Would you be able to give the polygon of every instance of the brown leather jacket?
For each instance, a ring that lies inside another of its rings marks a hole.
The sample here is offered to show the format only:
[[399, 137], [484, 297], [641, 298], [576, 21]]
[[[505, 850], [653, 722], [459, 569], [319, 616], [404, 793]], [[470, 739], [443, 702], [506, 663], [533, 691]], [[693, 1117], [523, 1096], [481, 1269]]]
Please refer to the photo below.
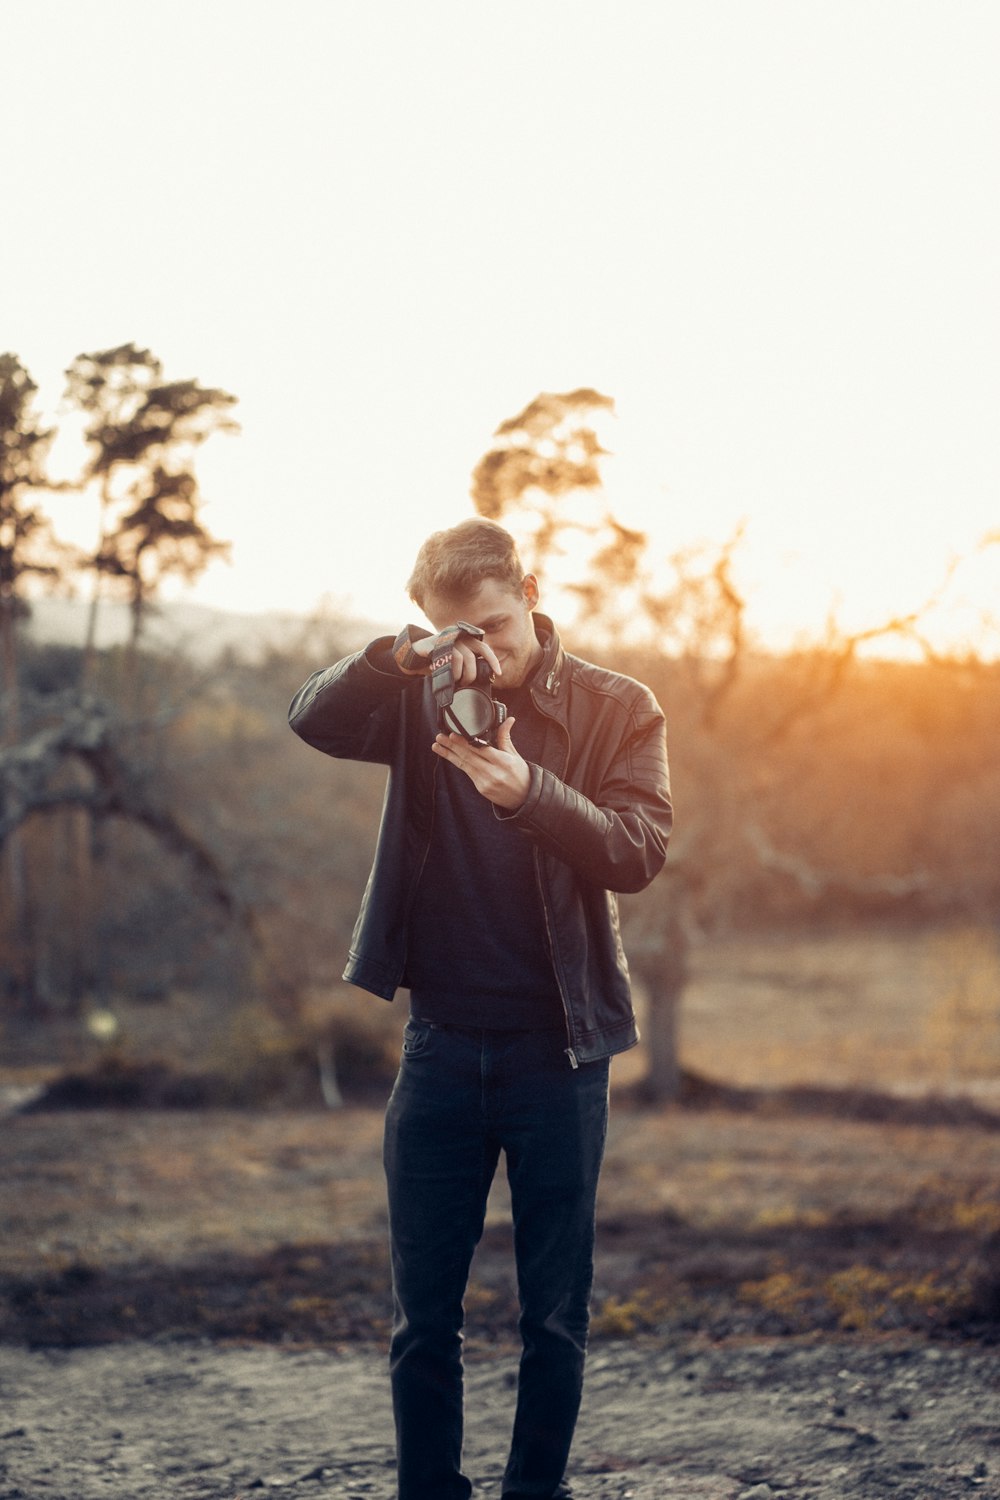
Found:
[[[531, 840], [553, 963], [565, 1009], [569, 1058], [574, 1065], [625, 1050], [638, 1040], [618, 919], [617, 892], [637, 892], [649, 884], [663, 866], [672, 821], [663, 715], [651, 692], [640, 683], [566, 653], [550, 620], [536, 613], [534, 623], [545, 654], [532, 683], [532, 697], [548, 723], [540, 763], [530, 765], [531, 783], [527, 801], [515, 813], [495, 812]], [[387, 764], [389, 776], [376, 851], [343, 978], [391, 1001], [405, 973], [408, 912], [430, 844], [440, 760], [429, 751], [437, 725], [428, 680], [403, 675], [394, 664], [389, 636], [309, 678], [290, 705], [289, 722], [308, 744], [335, 757]]]

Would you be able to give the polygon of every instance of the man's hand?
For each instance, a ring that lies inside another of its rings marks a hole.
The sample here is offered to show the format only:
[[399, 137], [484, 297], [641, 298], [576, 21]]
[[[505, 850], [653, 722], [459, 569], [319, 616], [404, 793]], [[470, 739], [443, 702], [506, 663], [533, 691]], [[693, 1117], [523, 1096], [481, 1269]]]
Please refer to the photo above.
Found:
[[525, 802], [530, 786], [530, 771], [527, 763], [519, 754], [511, 741], [511, 730], [517, 719], [509, 718], [502, 723], [498, 731], [496, 747], [478, 747], [456, 734], [438, 734], [432, 746], [433, 752], [467, 774], [477, 790], [493, 804], [508, 811], [516, 811]]
[[[452, 650], [452, 668], [455, 685], [474, 684], [476, 679], [476, 656], [483, 656], [493, 673], [498, 676], [502, 675], [499, 662], [491, 647], [483, 640], [476, 640], [468, 636], [461, 635], [455, 640]], [[429, 660], [439, 646], [439, 636], [429, 636], [413, 642], [411, 647], [413, 654]]]

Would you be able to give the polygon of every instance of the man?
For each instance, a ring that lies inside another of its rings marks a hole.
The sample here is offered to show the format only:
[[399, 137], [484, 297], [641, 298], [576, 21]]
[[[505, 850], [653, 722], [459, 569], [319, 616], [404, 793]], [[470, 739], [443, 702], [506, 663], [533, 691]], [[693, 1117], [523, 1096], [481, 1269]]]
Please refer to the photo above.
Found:
[[[473, 518], [427, 539], [407, 588], [437, 633], [407, 627], [309, 679], [292, 703], [289, 722], [302, 739], [332, 756], [386, 763], [389, 777], [378, 845], [343, 977], [390, 1000], [401, 985], [411, 993], [400, 1069], [386, 1114], [385, 1142], [394, 1302], [390, 1365], [397, 1438], [399, 1500], [467, 1500], [472, 1488], [461, 1470], [463, 1296], [499, 1154], [504, 1151], [511, 1195], [522, 1346], [516, 1414], [502, 1492], [506, 1500], [557, 1500], [570, 1494], [564, 1476], [581, 1395], [593, 1266], [595, 1199], [606, 1130], [609, 1058], [637, 1041], [614, 892], [642, 890], [663, 865], [671, 821], [663, 715], [646, 687], [565, 653], [551, 621], [537, 613], [538, 581], [522, 570], [511, 536], [495, 523]], [[441, 729], [441, 704], [476, 683], [484, 661], [508, 716], [486, 736]]]

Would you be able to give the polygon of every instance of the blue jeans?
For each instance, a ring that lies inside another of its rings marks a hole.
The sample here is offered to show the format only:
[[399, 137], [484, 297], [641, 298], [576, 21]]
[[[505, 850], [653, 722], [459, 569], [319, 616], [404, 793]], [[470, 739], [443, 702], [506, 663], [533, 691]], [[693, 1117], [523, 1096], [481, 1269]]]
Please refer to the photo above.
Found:
[[592, 1282], [596, 1192], [607, 1127], [609, 1060], [570, 1067], [563, 1032], [507, 1032], [431, 1026], [408, 1022], [400, 1069], [387, 1110], [384, 1149], [388, 1191], [394, 1306], [390, 1367], [397, 1440], [399, 1500], [468, 1500], [472, 1488], [461, 1469], [463, 1427], [462, 1304], [472, 1258], [483, 1228], [487, 1199], [501, 1150], [505, 1153], [511, 1197], [522, 1345], [516, 1411], [502, 1494], [510, 1500], [557, 1500], [570, 1494], [563, 1477], [580, 1404]]

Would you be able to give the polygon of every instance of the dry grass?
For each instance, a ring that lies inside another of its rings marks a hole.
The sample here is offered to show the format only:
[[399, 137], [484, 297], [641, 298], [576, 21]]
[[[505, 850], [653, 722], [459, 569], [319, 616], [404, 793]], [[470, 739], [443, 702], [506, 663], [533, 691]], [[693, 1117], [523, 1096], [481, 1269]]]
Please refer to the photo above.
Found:
[[[89, 1110], [13, 1115], [0, 1130], [0, 1292], [6, 1288], [8, 1337], [73, 1343], [165, 1334], [335, 1340], [383, 1335], [386, 1306], [385, 1217], [380, 1161], [381, 1109], [354, 1106], [341, 1110]], [[622, 1337], [666, 1327], [729, 1333], [834, 1331], [862, 1335], [893, 1328], [991, 1327], [1000, 1290], [1000, 1130], [916, 1121], [905, 1124], [770, 1110], [638, 1109], [624, 1090], [643, 1062], [636, 1052], [615, 1060], [617, 1086], [599, 1208], [601, 1232], [595, 1331]], [[989, 1102], [998, 1077], [996, 947], [986, 934], [952, 932], [911, 937], [879, 935], [839, 940], [757, 940], [719, 946], [700, 954], [683, 1028], [685, 1064], [715, 1077], [762, 1088], [806, 1082], [943, 1093], [969, 1087]], [[495, 1185], [470, 1295], [470, 1318], [495, 1331], [514, 1326], [506, 1184]], [[152, 1011], [160, 1053], [169, 1041], [170, 1007]], [[354, 1007], [376, 1006], [377, 1026], [399, 1025], [389, 1008], [356, 994]], [[214, 1033], [223, 1060], [232, 1017]], [[24, 1066], [35, 1073], [48, 1067], [38, 1054]], [[142, 1055], [137, 1024], [128, 1044]]]
[[683, 1059], [688, 1068], [728, 1082], [760, 1087], [807, 1083], [911, 1093], [965, 1094], [1000, 1108], [1000, 944], [997, 933], [977, 926], [906, 932], [847, 932], [834, 935], [743, 938], [710, 943], [697, 950], [692, 981], [685, 997], [681, 1031]]

